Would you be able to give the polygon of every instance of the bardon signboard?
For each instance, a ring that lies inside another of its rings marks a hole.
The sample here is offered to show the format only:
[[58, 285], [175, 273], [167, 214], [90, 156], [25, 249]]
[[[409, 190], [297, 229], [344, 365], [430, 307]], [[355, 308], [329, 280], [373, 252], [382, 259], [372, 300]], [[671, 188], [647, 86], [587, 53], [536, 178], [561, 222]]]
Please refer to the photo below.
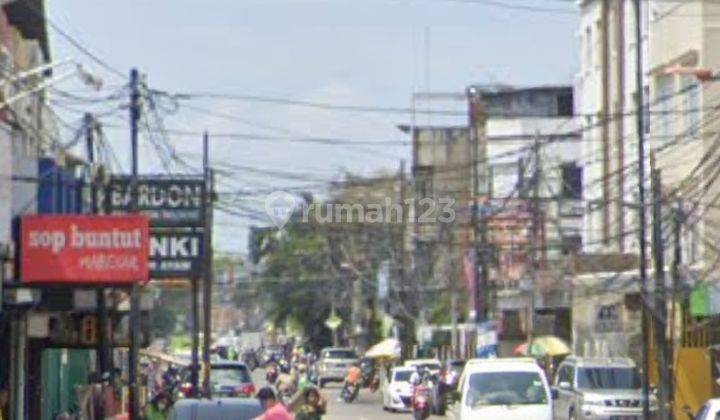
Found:
[[24, 283], [71, 284], [128, 284], [148, 281], [149, 225], [147, 217], [139, 215], [117, 216], [65, 216], [34, 215], [23, 217], [21, 223], [21, 277]]
[[[137, 211], [149, 217], [151, 226], [156, 227], [203, 227], [203, 200], [205, 196], [205, 184], [202, 177], [171, 178], [156, 176], [139, 177], [137, 184]], [[110, 179], [105, 198], [107, 211], [111, 214], [126, 214], [132, 211], [132, 200], [131, 177], [127, 176], [115, 176]]]

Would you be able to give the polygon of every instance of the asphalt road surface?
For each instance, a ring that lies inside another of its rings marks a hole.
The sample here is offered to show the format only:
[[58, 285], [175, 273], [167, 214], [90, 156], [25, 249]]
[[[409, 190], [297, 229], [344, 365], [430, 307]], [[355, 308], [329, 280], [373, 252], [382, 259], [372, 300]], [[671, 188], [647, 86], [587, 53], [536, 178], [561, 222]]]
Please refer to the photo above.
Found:
[[[347, 419], [360, 420], [401, 420], [412, 419], [411, 413], [393, 413], [385, 412], [382, 407], [382, 399], [380, 391], [372, 393], [367, 389], [362, 389], [357, 399], [351, 405], [338, 400], [341, 389], [341, 384], [330, 383], [321, 392], [325, 395], [328, 401], [328, 412], [323, 420], [343, 420]], [[265, 373], [263, 369], [258, 369], [252, 374], [256, 387], [260, 388], [266, 384], [265, 377]], [[434, 416], [430, 419], [443, 419], [446, 417], [440, 417]]]

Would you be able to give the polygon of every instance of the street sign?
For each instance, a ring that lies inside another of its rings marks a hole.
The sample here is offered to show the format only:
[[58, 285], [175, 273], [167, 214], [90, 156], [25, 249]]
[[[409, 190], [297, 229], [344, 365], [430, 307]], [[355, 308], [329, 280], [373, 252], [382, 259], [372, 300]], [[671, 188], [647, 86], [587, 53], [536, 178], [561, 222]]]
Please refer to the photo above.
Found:
[[64, 215], [60, 216], [42, 215], [32, 215], [22, 217], [21, 228], [21, 279], [25, 283], [62, 284], [73, 284], [84, 283], [101, 285], [108, 284], [130, 284], [148, 281], [148, 221], [146, 217], [137, 215], [121, 216], [112, 216]]
[[[137, 211], [149, 217], [151, 227], [202, 227], [204, 223], [204, 212], [205, 182], [202, 177], [171, 178], [160, 176], [141, 176], [137, 182]], [[105, 207], [110, 214], [126, 214], [133, 210], [132, 205], [131, 176], [115, 176], [110, 179], [105, 196]]]
[[173, 278], [188, 278], [200, 275], [202, 270], [203, 244], [203, 236], [202, 232], [152, 229], [150, 239], [150, 258], [149, 263], [150, 277], [154, 279]]

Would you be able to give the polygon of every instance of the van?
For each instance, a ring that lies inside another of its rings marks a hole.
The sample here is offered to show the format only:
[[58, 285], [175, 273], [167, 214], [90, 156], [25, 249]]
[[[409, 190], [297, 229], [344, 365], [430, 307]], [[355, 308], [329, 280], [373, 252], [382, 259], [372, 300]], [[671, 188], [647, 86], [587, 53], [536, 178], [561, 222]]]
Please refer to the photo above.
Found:
[[552, 420], [552, 400], [548, 382], [542, 369], [535, 363], [531, 363], [524, 359], [501, 358], [495, 359], [472, 360], [467, 363], [460, 380], [456, 401], [451, 408], [451, 417], [460, 420], [468, 420], [481, 418], [511, 420]]

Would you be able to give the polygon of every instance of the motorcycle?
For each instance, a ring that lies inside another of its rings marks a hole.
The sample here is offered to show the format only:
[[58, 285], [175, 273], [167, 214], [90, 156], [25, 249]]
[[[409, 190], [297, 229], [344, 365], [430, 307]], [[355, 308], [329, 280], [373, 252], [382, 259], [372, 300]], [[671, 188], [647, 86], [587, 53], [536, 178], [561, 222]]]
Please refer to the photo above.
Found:
[[422, 385], [418, 385], [415, 389], [413, 393], [412, 402], [412, 411], [414, 420], [424, 420], [430, 417], [430, 403], [429, 392], [427, 388]]
[[283, 373], [288, 374], [291, 372], [292, 367], [290, 363], [284, 358], [283, 358], [278, 361], [279, 370]]
[[360, 385], [356, 383], [357, 384], [346, 384], [343, 388], [341, 394], [341, 399], [346, 403], [352, 403], [358, 396], [360, 389]]
[[242, 356], [242, 360], [247, 366], [250, 371], [254, 371], [258, 366], [259, 364], [257, 356], [255, 352], [251, 350], [247, 350], [243, 352]]
[[266, 375], [266, 380], [270, 385], [274, 384], [277, 380], [279, 373], [276, 367], [272, 366], [271, 366], [267, 368]]

